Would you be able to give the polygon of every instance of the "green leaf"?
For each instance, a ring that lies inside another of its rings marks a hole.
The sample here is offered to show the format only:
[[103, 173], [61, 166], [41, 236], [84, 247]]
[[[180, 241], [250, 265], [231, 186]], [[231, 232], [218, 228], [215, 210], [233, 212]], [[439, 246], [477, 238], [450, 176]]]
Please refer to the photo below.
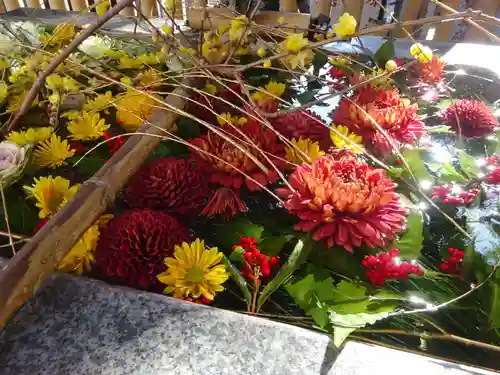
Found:
[[420, 252], [422, 248], [424, 239], [423, 232], [423, 219], [422, 214], [418, 211], [413, 211], [407, 218], [407, 228], [406, 232], [402, 235], [400, 239], [395, 241], [392, 245], [392, 247], [400, 250], [401, 254], [400, 253], [401, 258], [406, 259], [416, 259], [421, 256]]
[[289, 257], [286, 264], [281, 267], [274, 279], [266, 285], [260, 294], [258, 301], [258, 306], [257, 310], [261, 310], [260, 309], [272, 293], [278, 289], [293, 273], [296, 270], [306, 261], [310, 253], [312, 246], [312, 240], [309, 235], [302, 239], [298, 239], [296, 246]]
[[263, 227], [256, 224], [245, 218], [240, 218], [229, 222], [219, 226], [215, 230], [215, 242], [219, 244], [221, 249], [232, 249], [232, 246], [239, 243], [241, 237], [254, 237], [259, 242], [263, 231]]
[[443, 166], [440, 171], [440, 176], [439, 178], [440, 182], [444, 183], [453, 182], [458, 182], [460, 183], [467, 182], [467, 179], [459, 173], [457, 172], [455, 168], [450, 162], [446, 162]]
[[460, 167], [465, 174], [470, 178], [476, 177], [482, 172], [476, 163], [476, 159], [468, 154], [462, 150], [458, 150], [458, 155], [459, 159]]
[[395, 54], [395, 48], [394, 41], [393, 39], [389, 39], [384, 42], [378, 49], [374, 54], [374, 58], [376, 63], [380, 68], [384, 69], [385, 67], [386, 62], [394, 58]]
[[314, 55], [312, 63], [315, 75], [318, 75], [320, 69], [324, 67], [326, 64], [328, 60], [328, 56], [323, 52], [319, 50], [315, 50], [317, 51], [314, 51]]
[[355, 328], [350, 328], [334, 327], [333, 330], [333, 343], [335, 347], [340, 348], [344, 342], [351, 333], [357, 329]]
[[445, 125], [440, 125], [438, 126], [428, 127], [427, 130], [429, 134], [454, 134], [454, 132], [450, 130], [450, 127]]
[[312, 317], [314, 321], [320, 328], [324, 328], [329, 322], [329, 312], [327, 304], [313, 308], [307, 313]]
[[247, 308], [249, 308], [252, 302], [252, 296], [250, 290], [246, 281], [241, 275], [239, 271], [230, 261], [224, 254], [221, 261], [225, 266], [230, 275], [230, 276], [237, 285], [242, 293], [246, 303], [247, 303]]
[[492, 329], [496, 329], [500, 328], [500, 287], [499, 283], [498, 276], [495, 275], [495, 279], [490, 283], [491, 293], [491, 301], [489, 313], [489, 317], [490, 325]]
[[406, 149], [402, 154], [402, 155], [416, 179], [420, 181], [425, 180], [432, 180], [430, 175], [426, 168], [421, 155], [422, 150], [418, 149]]
[[[5, 200], [6, 207], [9, 219], [9, 225], [12, 232], [30, 236], [33, 234], [34, 229], [40, 220], [38, 216], [38, 211], [35, 207], [34, 200], [26, 200], [24, 194], [12, 186], [4, 190]], [[5, 222], [5, 216], [2, 205], [0, 205], [0, 227], [4, 231], [8, 231]]]
[[201, 135], [201, 131], [199, 123], [192, 119], [185, 117], [181, 117], [178, 121], [176, 135], [184, 139], [192, 139], [197, 138]]
[[403, 174], [405, 170], [404, 168], [394, 167], [390, 167], [388, 171], [390, 177], [395, 178], [400, 178]]
[[453, 104], [455, 100], [453, 99], [444, 99], [440, 101], [436, 105], [436, 107], [440, 109], [445, 109], [452, 105]]
[[314, 100], [314, 97], [317, 91], [318, 90], [308, 90], [298, 95], [296, 98], [299, 102], [302, 105], [306, 104]]
[[279, 254], [285, 244], [288, 242], [289, 238], [288, 236], [270, 236], [266, 237], [260, 242], [259, 247], [262, 252], [263, 253], [269, 256], [275, 256]]
[[368, 324], [372, 324], [376, 322], [389, 316], [390, 312], [383, 312], [372, 314], [363, 313], [351, 314], [339, 314], [333, 311], [332, 311], [330, 315], [330, 321], [334, 327], [334, 342], [335, 346], [340, 347], [350, 333], [359, 328], [365, 327]]
[[244, 257], [243, 255], [244, 251], [242, 247], [240, 246], [239, 246], [233, 250], [230, 255], [229, 258], [231, 261], [242, 263], [244, 262]]
[[[93, 176], [106, 162], [111, 156], [107, 157], [100, 155], [94, 155], [91, 153], [80, 161], [74, 168], [75, 168], [81, 173], [83, 178], [87, 179]], [[76, 159], [75, 162], [81, 158], [77, 156], [78, 157], [73, 157]]]

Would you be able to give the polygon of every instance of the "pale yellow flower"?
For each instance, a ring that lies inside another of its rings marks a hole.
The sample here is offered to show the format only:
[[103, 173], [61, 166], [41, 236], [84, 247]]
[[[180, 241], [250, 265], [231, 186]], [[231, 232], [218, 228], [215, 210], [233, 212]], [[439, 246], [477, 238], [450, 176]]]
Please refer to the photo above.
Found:
[[6, 140], [16, 144], [19, 146], [23, 146], [29, 144], [36, 144], [40, 142], [43, 142], [50, 138], [53, 132], [52, 128], [48, 127], [40, 127], [38, 128], [29, 128], [24, 131], [12, 131], [7, 135]]
[[256, 103], [261, 104], [271, 101], [278, 100], [277, 98], [280, 98], [284, 92], [286, 88], [285, 84], [274, 81], [270, 81], [270, 82], [258, 91], [251, 94], [251, 97]]
[[353, 16], [348, 13], [344, 13], [343, 15], [339, 17], [338, 23], [334, 24], [333, 28], [337, 36], [341, 38], [354, 34], [356, 30], [357, 25], [357, 21], [356, 20]]
[[313, 163], [317, 159], [325, 154], [325, 153], [320, 150], [319, 143], [310, 139], [299, 138], [298, 142], [294, 137], [291, 142], [293, 146], [287, 147], [286, 152], [286, 156], [287, 160], [293, 163], [300, 164], [305, 163]]
[[83, 107], [83, 111], [90, 112], [99, 112], [105, 110], [110, 107], [113, 103], [112, 91], [108, 91], [104, 94], [99, 94], [93, 98], [88, 98], [86, 102]]
[[363, 138], [355, 133], [349, 131], [349, 129], [347, 126], [339, 125], [332, 125], [332, 129], [330, 132], [330, 137], [335, 147], [339, 149], [345, 149], [350, 150], [356, 152], [363, 152]]
[[280, 52], [290, 52], [291, 54], [281, 59], [281, 61], [292, 69], [295, 69], [300, 66], [304, 68], [312, 62], [313, 57], [313, 53], [311, 49], [307, 49], [308, 41], [303, 34], [289, 34], [285, 40], [280, 43]]

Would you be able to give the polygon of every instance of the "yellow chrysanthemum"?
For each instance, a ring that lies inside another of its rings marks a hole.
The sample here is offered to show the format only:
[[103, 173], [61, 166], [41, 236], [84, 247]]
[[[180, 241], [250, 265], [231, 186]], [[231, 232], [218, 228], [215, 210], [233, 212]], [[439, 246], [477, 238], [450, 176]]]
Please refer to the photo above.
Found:
[[[7, 112], [14, 112], [20, 109], [28, 93], [27, 89], [18, 95], [12, 96], [8, 102]], [[39, 104], [38, 98], [34, 98], [36, 99], [32, 102], [31, 107], [33, 107]]]
[[6, 99], [8, 95], [8, 87], [6, 83], [2, 81], [0, 83], [0, 104], [4, 104], [3, 103]]
[[36, 201], [35, 205], [40, 209], [39, 216], [41, 219], [55, 214], [72, 196], [74, 196], [79, 189], [80, 185], [78, 184], [70, 186], [70, 181], [59, 176], [55, 177], [49, 176], [47, 177], [40, 177], [40, 179], [34, 178], [34, 184], [31, 186], [24, 186], [25, 191], [28, 193], [28, 198], [34, 198]]
[[324, 155], [324, 152], [321, 151], [319, 147], [319, 143], [307, 138], [308, 139], [299, 138], [298, 142], [294, 137], [291, 142], [294, 147], [287, 147], [286, 154], [287, 160], [293, 163], [300, 164], [305, 162], [309, 163], [313, 163], [315, 160]]
[[251, 96], [252, 100], [253, 100], [259, 104], [264, 103], [270, 101], [277, 100], [276, 97], [281, 97], [285, 90], [286, 86], [282, 83], [278, 83], [274, 81], [271, 81], [260, 90], [254, 92]]
[[142, 68], [144, 64], [143, 63], [142, 61], [135, 57], [130, 57], [126, 55], [119, 58], [119, 63], [118, 68], [121, 69], [138, 69]]
[[348, 13], [344, 13], [343, 15], [339, 17], [338, 21], [340, 21], [338, 23], [334, 24], [333, 28], [337, 36], [341, 38], [354, 34], [356, 30], [357, 25], [357, 21], [356, 20], [353, 16]]
[[231, 26], [229, 30], [229, 39], [232, 41], [239, 41], [243, 36], [246, 31], [248, 33], [249, 28], [246, 27], [246, 23], [249, 21], [245, 15], [242, 15], [237, 17], [231, 21]]
[[175, 246], [174, 258], [165, 258], [165, 263], [168, 269], [157, 276], [158, 280], [167, 285], [164, 292], [169, 294], [171, 291], [176, 298], [187, 298], [189, 297], [198, 298], [203, 295], [206, 299], [213, 300], [216, 293], [224, 290], [222, 284], [230, 277], [225, 267], [221, 262], [223, 255], [217, 248], [205, 249], [204, 241], [198, 238], [190, 244], [184, 242], [181, 246]]
[[101, 118], [98, 112], [91, 113], [87, 112], [83, 112], [81, 117], [77, 118], [73, 120], [68, 124], [67, 129], [69, 131], [71, 139], [84, 141], [89, 140], [94, 140], [99, 138], [103, 136], [105, 132], [110, 126], [106, 124], [104, 119]]
[[25, 131], [12, 131], [7, 135], [6, 140], [16, 144], [19, 146], [23, 146], [29, 144], [36, 144], [48, 140], [53, 133], [52, 128], [48, 127], [41, 127], [39, 128], [30, 128]]
[[40, 42], [45, 46], [49, 45], [54, 47], [61, 46], [68, 43], [75, 37], [76, 33], [74, 24], [65, 23], [63, 24], [57, 25], [52, 34], [45, 33], [45, 34], [39, 37]]
[[218, 118], [217, 116], [218, 123], [222, 126], [229, 123], [229, 124], [236, 125], [243, 125], [248, 122], [247, 118], [243, 117], [232, 116], [230, 113], [221, 113]]
[[65, 160], [70, 157], [74, 155], [75, 150], [71, 148], [67, 141], [62, 139], [58, 136], [56, 134], [52, 134], [50, 138], [45, 141], [40, 143], [37, 147], [34, 152], [35, 164], [40, 167], [49, 167], [55, 169], [55, 168], [65, 164]]
[[163, 59], [163, 56], [161, 52], [156, 53], [145, 54], [138, 56], [139, 61], [140, 61], [145, 65], [156, 65], [162, 63]]
[[303, 34], [289, 34], [285, 40], [280, 43], [280, 52], [291, 52], [292, 54], [285, 57], [280, 60], [292, 69], [296, 69], [298, 66], [303, 67], [311, 63], [313, 58], [313, 54], [311, 49], [303, 49], [308, 45], [308, 41]]
[[[336, 148], [350, 150], [354, 152], [363, 152], [363, 137], [351, 132], [350, 132], [347, 126], [339, 125], [338, 126], [332, 125], [332, 129], [330, 132], [330, 137], [332, 141]], [[341, 137], [338, 133], [342, 134], [345, 138]], [[348, 140], [344, 139], [347, 138]]]
[[139, 74], [140, 80], [139, 84], [141, 85], [139, 86], [148, 86], [161, 84], [164, 79], [163, 78], [161, 74], [153, 69], [149, 69]]
[[99, 112], [104, 110], [108, 108], [112, 105], [113, 100], [112, 91], [108, 91], [104, 94], [98, 94], [95, 98], [91, 99], [91, 98], [87, 99], [87, 100], [83, 107], [83, 110], [89, 112]]
[[75, 80], [70, 77], [62, 77], [57, 74], [50, 74], [46, 79], [45, 84], [46, 88], [53, 91], [57, 91], [76, 92], [78, 91], [78, 84]]
[[416, 43], [411, 46], [410, 51], [411, 55], [416, 58], [419, 62], [424, 63], [426, 63], [432, 59], [433, 54], [431, 49], [430, 48], [419, 43]]
[[128, 91], [118, 98], [116, 120], [127, 132], [134, 132], [142, 125], [145, 120], [151, 116], [154, 108], [157, 105], [155, 100], [146, 94], [133, 91]]

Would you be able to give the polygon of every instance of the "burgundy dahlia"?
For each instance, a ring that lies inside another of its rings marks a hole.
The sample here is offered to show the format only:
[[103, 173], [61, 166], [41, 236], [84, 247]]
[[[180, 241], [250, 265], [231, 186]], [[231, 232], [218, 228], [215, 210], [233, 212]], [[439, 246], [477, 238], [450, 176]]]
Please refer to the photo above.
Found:
[[304, 111], [296, 111], [284, 114], [277, 117], [271, 122], [272, 126], [285, 137], [289, 139], [309, 138], [315, 141], [319, 142], [321, 150], [327, 151], [330, 145], [329, 129], [323, 122], [319, 116], [310, 111], [306, 110]]
[[97, 277], [110, 282], [136, 288], [160, 293], [164, 288], [157, 278], [157, 275], [165, 270], [164, 258], [173, 255], [174, 246], [188, 240], [188, 230], [174, 218], [164, 213], [147, 209], [135, 209], [126, 212], [110, 221], [101, 234], [95, 253], [95, 264], [94, 271]]
[[161, 209], [172, 213], [184, 215], [195, 214], [199, 213], [206, 202], [209, 195], [208, 178], [191, 162], [183, 159], [169, 158], [158, 158], [149, 164], [142, 166], [140, 170], [134, 175], [125, 191], [126, 200], [132, 207], [143, 208]]
[[499, 125], [498, 121], [490, 109], [483, 102], [472, 100], [458, 100], [446, 109], [439, 111], [437, 115], [445, 124], [450, 126], [454, 131], [466, 138], [479, 138], [491, 134], [497, 129]]
[[372, 249], [382, 247], [390, 240], [394, 239], [397, 233], [401, 231], [403, 227], [407, 210], [401, 206], [399, 195], [394, 192], [394, 183], [385, 175], [385, 171], [380, 169], [374, 169], [366, 164], [348, 156], [337, 159], [328, 155], [316, 160], [312, 166], [305, 164], [298, 166], [290, 177], [289, 182], [294, 190], [287, 188], [277, 189], [278, 194], [285, 199], [285, 206], [291, 214], [295, 215], [301, 220], [294, 228], [305, 232], [314, 232], [313, 239], [318, 240], [326, 239], [329, 247], [336, 245], [343, 247], [351, 253], [354, 247], [365, 245]]

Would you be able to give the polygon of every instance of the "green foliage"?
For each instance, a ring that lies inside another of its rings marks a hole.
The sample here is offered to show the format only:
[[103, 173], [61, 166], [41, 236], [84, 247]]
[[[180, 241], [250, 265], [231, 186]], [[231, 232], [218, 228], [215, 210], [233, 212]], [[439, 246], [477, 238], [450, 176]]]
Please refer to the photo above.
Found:
[[492, 329], [496, 329], [500, 328], [500, 276], [496, 273], [493, 279], [490, 284], [490, 294], [491, 301], [489, 310], [489, 314], [490, 326]]
[[215, 242], [219, 245], [219, 249], [226, 251], [230, 251], [233, 245], [239, 243], [241, 237], [252, 237], [259, 241], [264, 230], [262, 226], [256, 224], [245, 218], [238, 219], [235, 219], [229, 222], [215, 228]]
[[298, 95], [296, 98], [299, 102], [302, 105], [306, 104], [314, 100], [317, 92], [317, 90], [308, 90]]
[[200, 137], [201, 131], [200, 124], [194, 120], [186, 117], [181, 117], [178, 121], [176, 135], [184, 139], [192, 139]]
[[476, 159], [473, 157], [469, 155], [464, 151], [462, 150], [458, 150], [458, 154], [460, 166], [461, 170], [470, 178], [472, 178], [476, 177], [480, 174], [481, 170], [480, 169], [476, 163]]
[[230, 276], [237, 285], [242, 293], [242, 294], [247, 305], [247, 309], [251, 305], [252, 301], [252, 296], [250, 290], [246, 281], [241, 275], [239, 271], [231, 262], [227, 257], [223, 255], [222, 262], [225, 266], [230, 275]]
[[440, 170], [440, 174], [439, 181], [442, 183], [456, 182], [461, 183], [468, 181], [465, 177], [460, 174], [450, 162], [446, 162]]
[[422, 158], [422, 149], [408, 149], [404, 151], [403, 150], [402, 155], [408, 165], [410, 170], [414, 176], [418, 181], [427, 180], [433, 180], [429, 174]]
[[427, 130], [429, 134], [454, 134], [454, 132], [450, 130], [450, 127], [445, 125], [441, 125], [437, 126], [429, 127], [428, 128]]
[[263, 239], [259, 244], [259, 248], [261, 252], [269, 256], [275, 256], [279, 254], [283, 247], [289, 240], [289, 236], [267, 236], [267, 237], [263, 235]]
[[317, 49], [314, 53], [313, 61], [312, 63], [315, 75], [318, 75], [320, 69], [324, 67], [328, 61], [328, 56], [323, 52]]
[[[93, 176], [107, 161], [111, 156], [104, 148], [107, 147], [104, 145], [90, 153], [81, 160], [81, 156], [74, 156], [69, 159], [69, 164], [78, 163], [74, 167], [79, 173], [82, 179], [87, 179]], [[100, 150], [101, 147], [104, 150]]]
[[[6, 207], [9, 219], [10, 228], [12, 232], [21, 234], [31, 236], [35, 228], [39, 221], [38, 212], [32, 200], [27, 200], [25, 194], [19, 190], [14, 188], [10, 188], [4, 191]], [[0, 205], [1, 216], [0, 220], [1, 220], [0, 226], [4, 232], [7, 230], [5, 222], [5, 216], [2, 205]]]
[[379, 67], [383, 69], [385, 66], [386, 62], [394, 58], [395, 54], [395, 48], [394, 39], [389, 39], [384, 42], [378, 49], [375, 53], [374, 55], [374, 59], [376, 63]]
[[420, 256], [420, 252], [422, 248], [424, 239], [423, 232], [423, 218], [421, 212], [417, 211], [413, 211], [407, 218], [407, 228], [406, 232], [402, 235], [400, 239], [395, 241], [392, 245], [393, 248], [399, 249], [401, 253], [400, 257], [404, 259], [416, 259]]

